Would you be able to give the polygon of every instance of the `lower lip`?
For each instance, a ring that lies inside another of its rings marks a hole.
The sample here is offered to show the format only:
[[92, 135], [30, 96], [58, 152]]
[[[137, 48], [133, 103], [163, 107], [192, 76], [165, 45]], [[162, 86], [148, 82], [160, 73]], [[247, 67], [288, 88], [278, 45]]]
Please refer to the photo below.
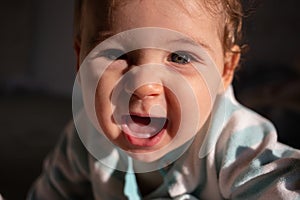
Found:
[[166, 132], [166, 124], [161, 131], [155, 135], [149, 138], [138, 138], [126, 133], [124, 133], [126, 138], [129, 142], [131, 144], [135, 146], [142, 147], [152, 147], [159, 143], [162, 139], [164, 135]]

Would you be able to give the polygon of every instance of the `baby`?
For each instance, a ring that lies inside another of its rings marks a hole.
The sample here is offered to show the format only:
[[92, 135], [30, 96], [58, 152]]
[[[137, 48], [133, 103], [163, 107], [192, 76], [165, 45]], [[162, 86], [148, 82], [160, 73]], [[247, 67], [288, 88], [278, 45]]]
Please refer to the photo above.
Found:
[[239, 104], [234, 98], [231, 83], [240, 58], [241, 50], [240, 46], [242, 19], [242, 9], [240, 0], [129, 0], [84, 0], [76, 2], [74, 47], [76, 52], [78, 73], [73, 90], [73, 105], [74, 123], [68, 126], [56, 149], [46, 160], [43, 173], [34, 185], [27, 199], [176, 199], [300, 199], [300, 152], [277, 142], [276, 132], [271, 123], [257, 114]]

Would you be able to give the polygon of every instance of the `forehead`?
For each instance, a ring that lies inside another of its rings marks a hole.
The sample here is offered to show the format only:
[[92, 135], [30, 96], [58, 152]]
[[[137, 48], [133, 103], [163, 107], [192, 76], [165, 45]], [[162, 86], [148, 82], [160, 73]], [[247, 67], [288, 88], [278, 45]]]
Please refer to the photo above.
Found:
[[[83, 6], [82, 21], [83, 21], [82, 30], [82, 41], [87, 45], [91, 45], [92, 48], [96, 41], [100, 42], [108, 37], [127, 30], [143, 27], [157, 27], [170, 29], [182, 33], [195, 41], [206, 45], [218, 51], [222, 49], [221, 38], [220, 18], [221, 14], [219, 12], [218, 17], [210, 12], [205, 3], [208, 0], [124, 0], [86, 0]], [[104, 37], [100, 33], [105, 33]]]
[[[88, 19], [88, 21], [91, 21], [91, 18], [98, 20], [99, 25], [104, 25], [113, 24], [116, 14], [122, 14], [126, 16], [129, 13], [136, 13], [136, 17], [139, 17], [138, 9], [146, 8], [145, 7], [146, 4], [147, 9], [157, 14], [161, 14], [164, 13], [166, 17], [169, 14], [174, 14], [174, 11], [177, 11], [175, 15], [187, 15], [193, 20], [199, 20], [198, 18], [204, 15], [207, 18], [211, 18], [215, 22], [222, 21], [218, 19], [223, 17], [224, 13], [223, 12], [221, 1], [215, 0], [216, 1], [204, 0], [83, 0], [83, 17]], [[145, 15], [149, 15], [149, 12], [146, 12]], [[134, 19], [132, 17], [132, 22]]]

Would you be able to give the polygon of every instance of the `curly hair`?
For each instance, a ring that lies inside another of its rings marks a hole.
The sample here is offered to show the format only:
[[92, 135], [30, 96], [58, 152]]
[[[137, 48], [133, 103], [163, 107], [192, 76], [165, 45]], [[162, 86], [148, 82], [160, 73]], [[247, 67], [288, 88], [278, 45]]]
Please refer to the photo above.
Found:
[[[235, 44], [241, 46], [242, 38], [242, 25], [244, 14], [242, 5], [241, 0], [217, 0], [213, 1], [209, 0], [202, 0], [201, 2], [198, 0], [194, 0], [199, 2], [197, 3], [202, 3], [213, 13], [220, 13], [222, 12], [224, 20], [223, 27], [221, 27], [221, 39], [223, 43], [224, 52], [230, 51]], [[74, 37], [80, 37], [81, 29], [81, 11], [83, 4], [84, 0], [75, 0], [74, 23]], [[113, 4], [115, 3], [115, 0], [111, 0], [110, 3]]]
[[225, 21], [224, 31], [223, 38], [223, 43], [225, 50], [230, 50], [233, 45], [237, 45], [241, 46], [242, 38], [242, 25], [244, 14], [242, 6], [240, 0], [224, 0], [226, 1], [222, 1], [226, 12]]
[[242, 35], [242, 20], [244, 15], [241, 3], [239, 0], [225, 0], [227, 1], [223, 1], [225, 5], [224, 5], [226, 12], [226, 18], [224, 30], [224, 47], [228, 50], [234, 45], [236, 44], [241, 45]]

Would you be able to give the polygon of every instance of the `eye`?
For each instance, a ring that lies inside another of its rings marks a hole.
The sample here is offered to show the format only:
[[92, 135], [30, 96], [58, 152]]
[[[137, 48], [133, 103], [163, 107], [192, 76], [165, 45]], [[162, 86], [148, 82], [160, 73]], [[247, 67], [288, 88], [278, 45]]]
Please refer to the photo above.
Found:
[[175, 52], [171, 53], [168, 59], [168, 61], [169, 61], [179, 64], [187, 64], [189, 63], [194, 59], [193, 56], [186, 52], [180, 51]]
[[117, 49], [108, 49], [103, 51], [102, 51], [100, 55], [101, 56], [106, 58], [110, 60], [125, 60], [127, 59], [127, 55], [121, 50]]

